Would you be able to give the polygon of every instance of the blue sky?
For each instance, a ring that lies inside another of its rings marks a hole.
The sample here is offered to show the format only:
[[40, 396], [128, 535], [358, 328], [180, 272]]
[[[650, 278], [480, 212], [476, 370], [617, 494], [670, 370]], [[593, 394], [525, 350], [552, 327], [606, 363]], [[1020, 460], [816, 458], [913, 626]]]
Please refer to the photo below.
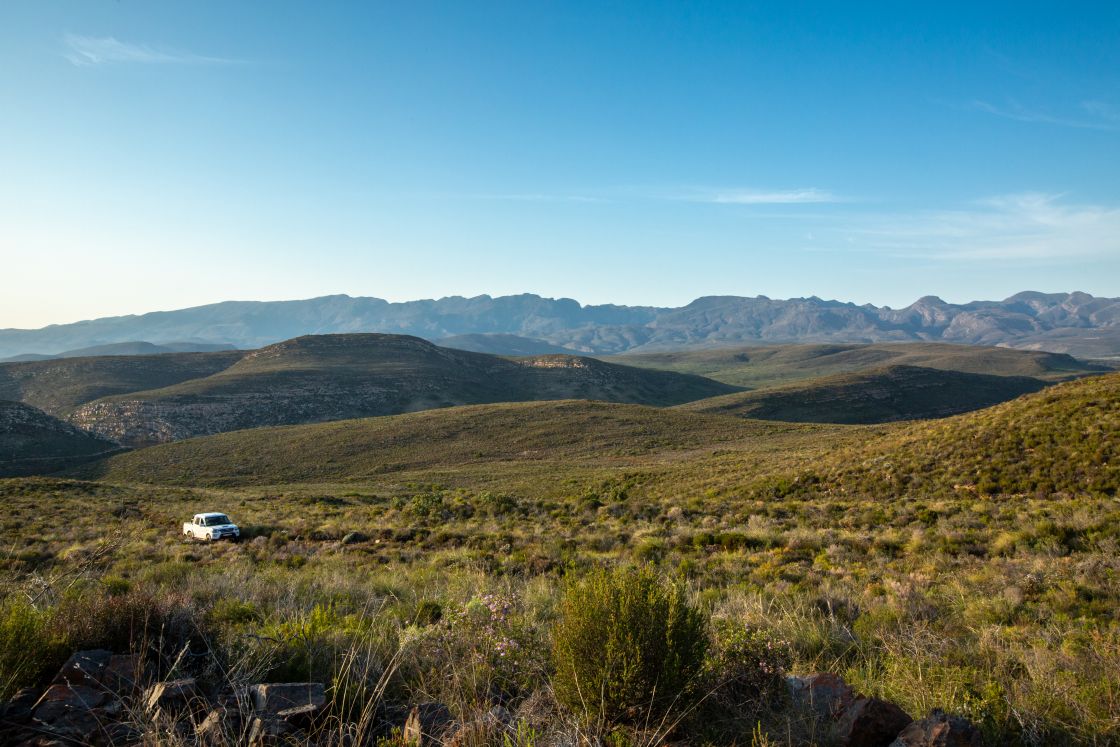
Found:
[[711, 294], [827, 297], [901, 307], [928, 293], [953, 301], [1002, 297], [1023, 289], [1120, 294], [1120, 3], [856, 3], [468, 2], [443, 3], [31, 1], [0, 4], [0, 327], [25, 327], [235, 299], [269, 300], [341, 293], [398, 299], [531, 292], [595, 303], [677, 305]]

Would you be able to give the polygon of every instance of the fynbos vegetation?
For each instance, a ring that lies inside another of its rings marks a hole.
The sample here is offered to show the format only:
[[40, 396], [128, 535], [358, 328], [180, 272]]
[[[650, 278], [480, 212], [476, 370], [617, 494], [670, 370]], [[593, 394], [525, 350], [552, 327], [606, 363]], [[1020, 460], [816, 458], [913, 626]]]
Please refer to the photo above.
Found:
[[[77, 469], [99, 481], [26, 477], [0, 482], [7, 550], [0, 650], [4, 696], [45, 685], [76, 649], [139, 654], [148, 682], [194, 678], [193, 706], [146, 711], [139, 702], [110, 719], [166, 741], [193, 741], [194, 730], [221, 707], [229, 744], [244, 738], [261, 713], [248, 709], [239, 732], [228, 699], [259, 682], [323, 683], [325, 701], [308, 722], [284, 723], [288, 740], [404, 740], [415, 731], [472, 744], [650, 743], [666, 741], [706, 744], [846, 744], [872, 713], [896, 730], [901, 717], [917, 719], [913, 731], [967, 722], [990, 743], [1105, 744], [1119, 740], [1115, 673], [1120, 667], [1119, 509], [1115, 433], [1120, 432], [1120, 377], [1109, 375], [1059, 385], [1003, 405], [937, 422], [868, 427], [779, 424], [619, 405], [555, 403], [486, 406], [342, 423], [247, 431], [140, 450]], [[180, 522], [218, 506], [242, 527], [241, 543], [194, 544], [179, 537]], [[834, 718], [805, 705], [825, 695], [848, 715]], [[839, 674], [844, 683], [804, 676], [816, 672]]]

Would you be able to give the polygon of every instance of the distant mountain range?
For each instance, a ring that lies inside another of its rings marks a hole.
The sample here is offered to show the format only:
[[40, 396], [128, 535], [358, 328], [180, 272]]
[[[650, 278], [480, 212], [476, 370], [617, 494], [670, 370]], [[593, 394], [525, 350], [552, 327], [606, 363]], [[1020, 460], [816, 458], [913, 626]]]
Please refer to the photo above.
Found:
[[[535, 295], [459, 297], [394, 303], [375, 298], [339, 295], [296, 301], [260, 302], [226, 302], [180, 310], [107, 318], [30, 330], [0, 329], [0, 358], [30, 354], [52, 355], [77, 348], [140, 341], [158, 345], [190, 343], [254, 348], [306, 334], [377, 332], [414, 335], [431, 341], [457, 337], [476, 349], [482, 345], [476, 335], [511, 335], [573, 351], [608, 354], [766, 343], [927, 341], [993, 345], [1065, 353], [1088, 358], [1120, 357], [1120, 298], [1102, 298], [1079, 292], [1049, 294], [1025, 291], [1004, 300], [951, 304], [929, 295], [902, 309], [829, 301], [814, 297], [783, 300], [721, 296], [700, 298], [681, 308], [582, 305], [571, 299], [546, 299]], [[500, 340], [486, 343], [486, 352], [503, 352]]]

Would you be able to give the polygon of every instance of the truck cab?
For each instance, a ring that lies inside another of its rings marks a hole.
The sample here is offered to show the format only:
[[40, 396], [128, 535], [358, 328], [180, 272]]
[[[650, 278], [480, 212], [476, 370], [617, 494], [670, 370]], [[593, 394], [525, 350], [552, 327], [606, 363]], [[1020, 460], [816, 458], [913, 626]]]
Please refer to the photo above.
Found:
[[205, 512], [194, 515], [191, 521], [183, 524], [183, 534], [194, 539], [209, 541], [224, 539], [238, 540], [240, 533], [239, 527], [225, 514], [217, 512]]

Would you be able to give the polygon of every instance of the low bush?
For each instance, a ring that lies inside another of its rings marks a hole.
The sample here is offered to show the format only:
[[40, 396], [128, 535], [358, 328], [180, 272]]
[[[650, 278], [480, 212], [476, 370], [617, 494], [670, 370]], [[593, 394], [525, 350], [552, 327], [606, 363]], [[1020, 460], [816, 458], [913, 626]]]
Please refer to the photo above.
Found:
[[65, 653], [64, 646], [52, 639], [48, 629], [47, 616], [26, 603], [18, 600], [11, 600], [0, 608], [0, 701], [6, 700], [18, 689], [36, 682], [55, 665], [60, 662]]
[[789, 644], [762, 630], [724, 620], [716, 627], [712, 649], [707, 666], [709, 674], [710, 691], [715, 705], [736, 713], [755, 715], [763, 711], [780, 707], [786, 694], [785, 673], [793, 661]]
[[623, 723], [655, 722], [669, 715], [686, 712], [694, 703], [708, 645], [706, 616], [687, 602], [682, 585], [664, 580], [649, 567], [639, 569], [597, 570], [568, 586], [560, 606], [560, 617], [553, 631], [554, 677], [553, 686], [560, 701], [592, 723], [607, 727]]

